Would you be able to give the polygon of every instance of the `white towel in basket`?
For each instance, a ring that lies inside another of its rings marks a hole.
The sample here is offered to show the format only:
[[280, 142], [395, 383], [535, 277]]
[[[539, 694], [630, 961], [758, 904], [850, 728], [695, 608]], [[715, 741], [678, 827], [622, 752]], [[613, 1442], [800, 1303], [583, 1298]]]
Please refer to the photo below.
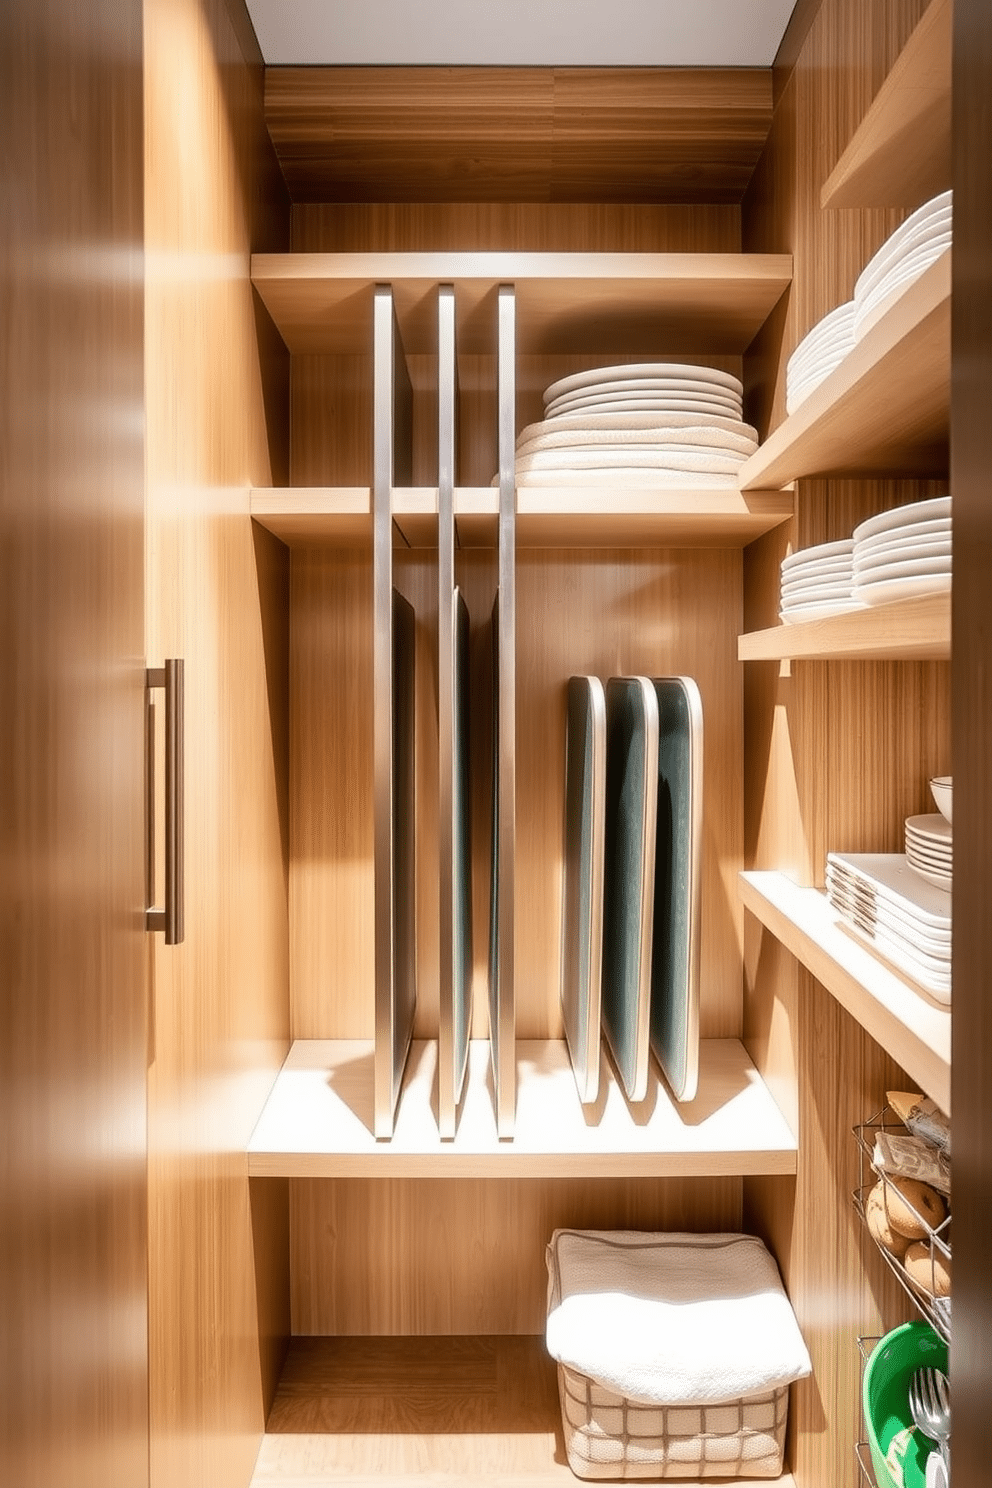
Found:
[[556, 1230], [546, 1253], [550, 1279], [547, 1345], [552, 1357], [627, 1399], [646, 1404], [716, 1404], [768, 1391], [811, 1373], [811, 1362], [773, 1258], [759, 1238], [741, 1235]]

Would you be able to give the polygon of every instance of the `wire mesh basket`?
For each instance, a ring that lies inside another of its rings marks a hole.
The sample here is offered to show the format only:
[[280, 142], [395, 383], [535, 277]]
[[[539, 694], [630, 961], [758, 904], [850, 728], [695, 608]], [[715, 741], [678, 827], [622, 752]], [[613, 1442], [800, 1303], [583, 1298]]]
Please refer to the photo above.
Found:
[[916, 1308], [946, 1342], [951, 1342], [951, 1303], [949, 1281], [951, 1270], [951, 1216], [949, 1206], [944, 1221], [934, 1227], [902, 1191], [896, 1190], [891, 1178], [875, 1170], [872, 1163], [876, 1135], [881, 1132], [905, 1135], [905, 1126], [887, 1104], [879, 1114], [853, 1129], [859, 1146], [859, 1186], [853, 1195], [856, 1208], [869, 1233], [867, 1210], [869, 1196], [879, 1183], [898, 1197], [900, 1203], [907, 1206], [913, 1215], [921, 1237], [912, 1247], [913, 1268], [911, 1273], [902, 1259], [872, 1237], [878, 1251]]

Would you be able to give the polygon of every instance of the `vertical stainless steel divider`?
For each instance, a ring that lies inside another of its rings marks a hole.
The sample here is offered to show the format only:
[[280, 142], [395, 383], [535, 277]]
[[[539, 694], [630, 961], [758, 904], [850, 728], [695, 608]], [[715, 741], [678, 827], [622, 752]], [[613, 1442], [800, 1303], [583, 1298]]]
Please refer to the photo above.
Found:
[[412, 1034], [416, 992], [415, 948], [406, 943], [409, 917], [397, 903], [396, 780], [394, 609], [408, 604], [393, 593], [392, 528], [392, 492], [398, 476], [409, 483], [413, 396], [395, 317], [391, 287], [379, 285], [374, 294], [373, 354], [374, 370], [372, 519], [373, 523], [374, 850], [375, 996], [374, 1123], [376, 1139], [392, 1136], [396, 1102]]
[[456, 829], [456, 733], [460, 722], [455, 716], [458, 656], [455, 604], [455, 540], [454, 505], [456, 404], [456, 311], [453, 285], [441, 285], [438, 292], [438, 741], [439, 763], [438, 820], [439, 882], [439, 1004], [438, 1099], [439, 1131], [443, 1140], [455, 1137], [458, 1104], [462, 1095], [468, 1050], [468, 1009], [458, 1003], [467, 994], [459, 973], [457, 938], [465, 929], [456, 924], [457, 900], [455, 877], [459, 869], [455, 847]]
[[516, 1097], [515, 1014], [514, 982], [515, 968], [514, 900], [515, 812], [515, 292], [513, 285], [502, 285], [498, 294], [498, 442], [499, 464], [498, 573], [498, 675], [497, 679], [498, 753], [493, 765], [497, 773], [497, 815], [498, 845], [496, 859], [497, 890], [495, 984], [490, 989], [490, 1026], [498, 1137], [509, 1138], [514, 1133]]

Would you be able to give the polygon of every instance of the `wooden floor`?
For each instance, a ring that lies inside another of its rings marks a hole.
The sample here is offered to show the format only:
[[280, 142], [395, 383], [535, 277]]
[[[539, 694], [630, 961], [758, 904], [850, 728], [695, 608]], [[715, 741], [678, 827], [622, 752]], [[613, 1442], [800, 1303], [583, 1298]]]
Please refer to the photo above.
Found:
[[[518, 1336], [428, 1338], [407, 1336], [394, 1338], [296, 1338], [292, 1342], [255, 1470], [253, 1488], [311, 1488], [324, 1483], [340, 1488], [367, 1488], [374, 1484], [469, 1484], [484, 1488], [537, 1488], [578, 1482], [567, 1465], [563, 1443], [554, 1363], [546, 1353], [543, 1338]], [[794, 1488], [791, 1475], [777, 1480], [777, 1488]]]

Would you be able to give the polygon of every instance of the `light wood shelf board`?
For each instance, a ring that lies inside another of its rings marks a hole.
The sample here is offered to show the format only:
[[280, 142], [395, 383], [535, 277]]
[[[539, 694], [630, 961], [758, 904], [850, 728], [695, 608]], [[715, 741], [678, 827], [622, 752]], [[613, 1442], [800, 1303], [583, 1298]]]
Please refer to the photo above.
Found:
[[951, 1011], [932, 1002], [923, 991], [915, 992], [906, 981], [847, 933], [825, 894], [814, 888], [797, 886], [783, 874], [772, 871], [753, 871], [740, 874], [741, 898], [746, 908], [796, 957], [882, 1048], [886, 1050], [945, 1112], [950, 1113]]
[[739, 472], [741, 489], [777, 488], [803, 476], [880, 472], [921, 476], [946, 473], [949, 418], [951, 255], [948, 251], [904, 290], [828, 378], [773, 432]]
[[252, 1176], [329, 1177], [562, 1177], [708, 1176], [795, 1172], [797, 1142], [738, 1040], [704, 1040], [701, 1046], [699, 1091], [694, 1102], [676, 1105], [653, 1069], [647, 1099], [628, 1107], [604, 1056], [599, 1102], [587, 1111], [580, 1105], [564, 1041], [518, 1041], [516, 1053], [518, 1087], [516, 1136], [510, 1141], [498, 1141], [494, 1120], [488, 1043], [472, 1040], [467, 1085], [454, 1141], [441, 1142], [437, 1131], [436, 1042], [414, 1041], [404, 1079], [392, 1141], [376, 1143], [372, 1135], [372, 1042], [296, 1040], [292, 1047], [249, 1144], [249, 1171]]
[[517, 496], [518, 545], [525, 547], [579, 547], [744, 546], [793, 516], [792, 494], [772, 491], [743, 494], [734, 488], [692, 489], [545, 488], [520, 487]]
[[944, 660], [951, 658], [951, 599], [948, 593], [924, 596], [793, 625], [781, 625], [738, 637], [738, 659], [742, 661], [791, 659]]
[[[537, 488], [524, 486], [517, 495], [517, 535], [519, 547], [563, 548], [578, 547], [743, 546], [792, 517], [792, 494], [777, 491], [741, 493], [734, 488], [695, 489]], [[322, 540], [332, 541], [339, 546], [362, 546], [371, 542], [371, 508], [369, 487], [255, 489], [251, 494], [251, 516], [289, 545]], [[496, 547], [499, 493], [493, 488], [465, 488], [455, 490], [455, 515], [458, 543], [463, 548]], [[403, 540], [411, 547], [437, 547], [437, 488], [404, 488], [394, 492], [394, 523]]]
[[820, 205], [825, 208], [915, 207], [950, 187], [952, 174], [951, 117], [952, 0], [932, 0], [822, 188]]
[[[252, 1488], [311, 1488], [330, 1483], [365, 1488], [381, 1484], [471, 1484], [486, 1488], [539, 1488], [576, 1482], [565, 1459], [554, 1361], [548, 1355], [542, 1335], [443, 1337], [309, 1337], [293, 1338], [252, 1479]], [[769, 1482], [772, 1488], [795, 1488], [791, 1474]], [[703, 1488], [698, 1481], [681, 1479], [686, 1488]]]
[[671, 351], [742, 353], [790, 283], [792, 266], [790, 255], [703, 253], [416, 253], [264, 254], [252, 256], [252, 279], [291, 353], [353, 353], [367, 351], [371, 343], [371, 301], [375, 283], [391, 283], [406, 353], [436, 352], [436, 287], [441, 282], [455, 285], [460, 354], [495, 354], [495, 295], [501, 282], [516, 285], [519, 354], [595, 352], [649, 356], [661, 345]]

